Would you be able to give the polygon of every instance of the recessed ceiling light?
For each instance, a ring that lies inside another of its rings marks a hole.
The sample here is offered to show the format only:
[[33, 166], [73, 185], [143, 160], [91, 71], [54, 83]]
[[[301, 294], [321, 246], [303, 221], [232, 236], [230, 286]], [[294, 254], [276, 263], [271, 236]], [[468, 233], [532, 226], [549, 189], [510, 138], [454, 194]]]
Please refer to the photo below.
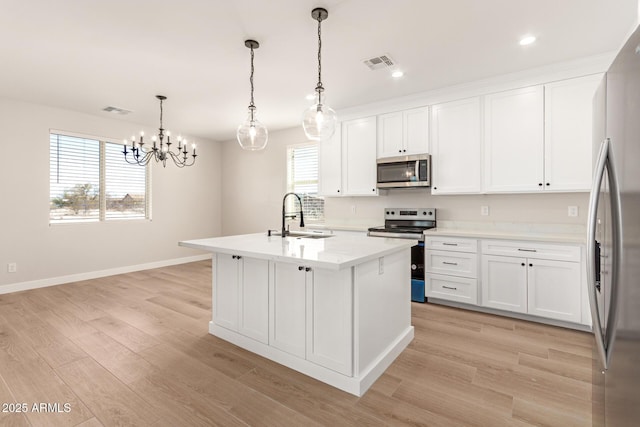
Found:
[[536, 37], [531, 35], [529, 35], [522, 38], [519, 43], [522, 46], [529, 45], [535, 42], [536, 41]]
[[403, 76], [405, 74], [401, 71], [399, 70], [395, 70], [391, 75], [395, 78], [399, 78]]

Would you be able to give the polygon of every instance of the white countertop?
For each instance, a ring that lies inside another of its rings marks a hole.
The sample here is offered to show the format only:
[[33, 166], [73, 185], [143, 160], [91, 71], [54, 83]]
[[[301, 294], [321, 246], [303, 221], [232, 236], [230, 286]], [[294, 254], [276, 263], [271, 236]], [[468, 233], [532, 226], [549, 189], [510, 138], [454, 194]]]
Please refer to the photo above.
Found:
[[490, 223], [486, 224], [470, 224], [450, 222], [436, 228], [423, 231], [426, 236], [439, 236], [469, 238], [504, 239], [507, 240], [525, 240], [547, 242], [579, 244], [585, 244], [586, 240], [586, 231], [583, 226], [573, 226], [549, 224]]
[[268, 236], [264, 233], [229, 236], [183, 241], [179, 242], [180, 246], [204, 250], [212, 252], [244, 256], [283, 262], [298, 263], [311, 267], [324, 268], [335, 270], [351, 267], [410, 247], [417, 244], [416, 240], [373, 237], [355, 235], [334, 235], [330, 237], [318, 239], [293, 237]]

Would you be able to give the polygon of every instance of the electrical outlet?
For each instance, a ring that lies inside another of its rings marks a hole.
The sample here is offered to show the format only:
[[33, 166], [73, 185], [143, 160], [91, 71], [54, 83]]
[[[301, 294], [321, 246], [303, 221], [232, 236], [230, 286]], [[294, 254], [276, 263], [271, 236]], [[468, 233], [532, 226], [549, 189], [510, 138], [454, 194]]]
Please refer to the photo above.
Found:
[[384, 274], [384, 257], [380, 257], [379, 260], [379, 273], [380, 275]]
[[483, 216], [488, 216], [489, 214], [489, 206], [481, 206], [480, 213]]
[[568, 216], [571, 217], [577, 217], [578, 215], [578, 206], [568, 206]]
[[7, 272], [10, 273], [16, 273], [17, 271], [17, 264], [15, 263], [8, 263], [7, 266]]

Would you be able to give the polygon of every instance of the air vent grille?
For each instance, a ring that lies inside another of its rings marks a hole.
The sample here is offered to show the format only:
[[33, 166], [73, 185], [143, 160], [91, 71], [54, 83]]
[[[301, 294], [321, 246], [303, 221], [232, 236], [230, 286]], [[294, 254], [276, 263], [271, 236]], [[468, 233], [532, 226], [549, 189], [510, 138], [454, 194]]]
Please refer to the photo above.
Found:
[[396, 64], [388, 54], [385, 54], [380, 56], [374, 57], [363, 61], [364, 63], [369, 69], [374, 70], [393, 67]]
[[104, 111], [115, 114], [124, 115], [130, 114], [132, 111], [116, 107], [112, 106], [108, 106], [103, 109], [103, 111]]

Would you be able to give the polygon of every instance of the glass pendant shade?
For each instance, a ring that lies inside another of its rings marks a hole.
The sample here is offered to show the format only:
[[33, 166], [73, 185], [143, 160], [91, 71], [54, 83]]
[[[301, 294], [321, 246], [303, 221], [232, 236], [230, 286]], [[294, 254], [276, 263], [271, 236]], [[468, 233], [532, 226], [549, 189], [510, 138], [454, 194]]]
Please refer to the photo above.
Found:
[[303, 115], [303, 129], [308, 139], [318, 141], [329, 139], [334, 135], [337, 124], [337, 116], [334, 110], [322, 102], [319, 93], [316, 97], [316, 102], [305, 111]]
[[268, 139], [268, 131], [266, 127], [255, 118], [255, 106], [252, 110], [250, 106], [247, 118], [237, 129], [237, 141], [244, 150], [255, 151], [264, 149], [266, 147]]

